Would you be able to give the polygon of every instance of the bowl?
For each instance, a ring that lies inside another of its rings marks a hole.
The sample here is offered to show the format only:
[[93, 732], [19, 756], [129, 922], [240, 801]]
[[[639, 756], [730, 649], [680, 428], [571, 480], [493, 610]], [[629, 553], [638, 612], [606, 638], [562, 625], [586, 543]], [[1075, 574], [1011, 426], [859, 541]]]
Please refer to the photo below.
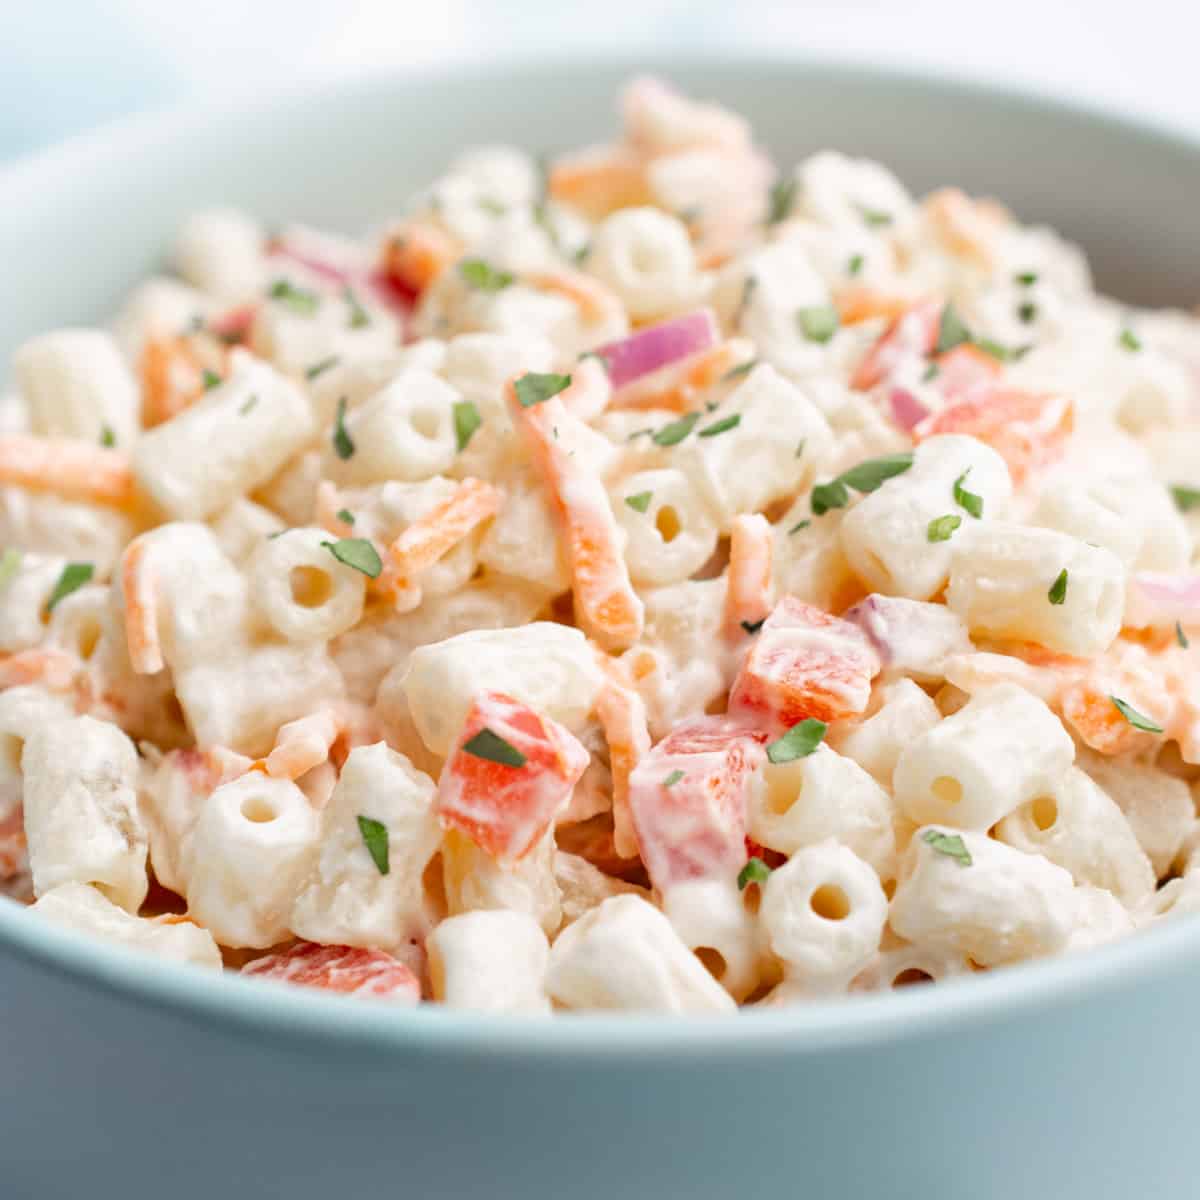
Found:
[[[1200, 1099], [1200, 1047], [1192, 1032], [1200, 997], [1200, 922], [1184, 919], [1087, 955], [1015, 968], [977, 980], [716, 1020], [580, 1016], [526, 1021], [435, 1010], [404, 1011], [173, 967], [52, 928], [0, 900], [0, 1063], [10, 1096], [0, 1128], [0, 1194], [20, 1199], [170, 1192], [173, 1200], [358, 1195], [604, 1200], [629, 1193], [706, 1200], [751, 1195], [995, 1200], [1020, 1195], [1082, 1200], [1196, 1193], [1187, 1140]], [[127, 288], [159, 263], [176, 222], [193, 207], [230, 200], [264, 215], [356, 229], [392, 211], [462, 144], [500, 138], [551, 151], [611, 130], [613, 93], [625, 76], [650, 68], [743, 111], [782, 162], [828, 145], [885, 159], [917, 190], [950, 181], [1004, 198], [1026, 219], [1052, 222], [1089, 249], [1101, 284], [1131, 302], [1189, 303], [1200, 289], [1189, 253], [1200, 186], [1200, 145], [1096, 110], [945, 80], [790, 58], [520, 64], [375, 78], [129, 122], [74, 141], [0, 175], [0, 250], [11, 298], [0, 313], [0, 361], [34, 331], [104, 318]]]

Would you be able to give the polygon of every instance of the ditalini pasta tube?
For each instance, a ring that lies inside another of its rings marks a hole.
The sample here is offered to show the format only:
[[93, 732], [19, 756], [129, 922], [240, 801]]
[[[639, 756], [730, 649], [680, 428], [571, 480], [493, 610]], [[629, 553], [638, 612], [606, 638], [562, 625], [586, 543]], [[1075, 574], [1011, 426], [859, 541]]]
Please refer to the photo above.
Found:
[[61, 884], [47, 892], [33, 905], [33, 911], [58, 924], [109, 942], [145, 951], [160, 960], [191, 963], [217, 970], [223, 966], [220, 951], [210, 932], [188, 919], [168, 916], [151, 919], [138, 917], [112, 902], [97, 888], [88, 884], [75, 882]]
[[76, 438], [126, 449], [133, 445], [139, 426], [139, 401], [137, 385], [112, 336], [99, 330], [67, 329], [37, 337], [16, 350], [13, 362], [18, 384], [29, 408], [31, 432], [43, 435]]
[[509, 911], [476, 911], [447, 918], [439, 924], [426, 941], [434, 998], [450, 1007], [481, 1011], [536, 1014], [550, 1011], [544, 981], [549, 957], [549, 943], [539, 924], [526, 914]]
[[268, 480], [315, 433], [311, 405], [297, 386], [265, 363], [245, 353], [235, 353], [230, 377], [175, 417], [147, 433], [138, 443], [132, 463], [138, 483], [168, 516], [181, 521], [208, 518]]
[[979, 692], [965, 706], [915, 739], [901, 754], [894, 772], [895, 797], [902, 812], [917, 824], [944, 822], [955, 827], [985, 831], [1023, 804], [1058, 788], [1073, 760], [1074, 744], [1059, 720], [1042, 701], [1014, 684], [1004, 684]]
[[51, 722], [34, 731], [26, 741], [23, 755], [25, 822], [35, 891], [39, 896], [67, 882], [93, 884], [119, 907], [135, 914], [147, 894], [147, 837], [137, 806], [138, 759], [134, 744], [116, 726], [86, 716]]
[[1100, 653], [1110, 645], [1120, 630], [1125, 599], [1125, 570], [1113, 552], [1062, 533], [1002, 521], [973, 527], [955, 548], [946, 598], [949, 606], [963, 619], [973, 635], [1022, 639], [1039, 643], [1054, 651], [1084, 657]]

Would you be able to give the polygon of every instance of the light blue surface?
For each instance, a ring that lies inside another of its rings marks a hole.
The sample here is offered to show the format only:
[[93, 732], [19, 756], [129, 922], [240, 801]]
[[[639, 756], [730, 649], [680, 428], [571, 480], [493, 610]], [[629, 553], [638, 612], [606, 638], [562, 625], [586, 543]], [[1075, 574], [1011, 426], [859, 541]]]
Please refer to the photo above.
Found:
[[[565, 1018], [550, 1022], [489, 1019], [433, 1010], [405, 1012], [176, 969], [79, 939], [0, 901], [0, 1070], [11, 1091], [0, 1126], [0, 1194], [25, 1200], [169, 1194], [173, 1200], [369, 1196], [597, 1200], [629, 1195], [713, 1200], [752, 1195], [855, 1200], [880, 1196], [926, 1200], [1107, 1200], [1197, 1194], [1188, 1138], [1200, 1097], [1200, 1046], [1191, 1031], [1200, 1002], [1200, 922], [1186, 919], [1094, 954], [908, 993], [707, 1021]], [[180, 216], [218, 198], [248, 205], [272, 221], [287, 216], [352, 227], [395, 210], [462, 143], [502, 137], [549, 149], [599, 136], [612, 127], [611, 91], [638, 64], [574, 65], [384, 80], [149, 121], [66, 147], [0, 177], [0, 253], [15, 302], [0, 309], [0, 359], [32, 331], [106, 314], [125, 288], [154, 266]], [[851, 70], [762, 60], [670, 66], [680, 83], [738, 106], [784, 162], [828, 143], [891, 160], [917, 188], [951, 180], [1005, 197], [1022, 215], [1055, 222], [1087, 243], [1106, 278], [1127, 296], [1183, 300], [1199, 291], [1190, 253], [1200, 181], [1200, 148], [1113, 120], [970, 88]]]

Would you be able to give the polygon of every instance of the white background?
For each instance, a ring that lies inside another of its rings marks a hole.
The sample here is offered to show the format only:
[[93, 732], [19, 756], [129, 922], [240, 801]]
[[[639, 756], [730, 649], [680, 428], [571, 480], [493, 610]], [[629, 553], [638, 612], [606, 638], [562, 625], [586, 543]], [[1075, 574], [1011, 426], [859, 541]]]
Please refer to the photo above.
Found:
[[303, 77], [528, 55], [560, 56], [621, 50], [667, 53], [674, 49], [805, 51], [934, 69], [1080, 97], [1200, 131], [1200, 86], [1197, 82], [1200, 9], [1193, 0], [1094, 0], [1090, 3], [1020, 0], [811, 0], [801, 3], [763, 3], [756, 0], [603, 0], [587, 5], [555, 0], [502, 3], [492, 0], [345, 0], [341, 3], [279, 0], [0, 0], [0, 157], [31, 148], [129, 111], [210, 95], [254, 91]]

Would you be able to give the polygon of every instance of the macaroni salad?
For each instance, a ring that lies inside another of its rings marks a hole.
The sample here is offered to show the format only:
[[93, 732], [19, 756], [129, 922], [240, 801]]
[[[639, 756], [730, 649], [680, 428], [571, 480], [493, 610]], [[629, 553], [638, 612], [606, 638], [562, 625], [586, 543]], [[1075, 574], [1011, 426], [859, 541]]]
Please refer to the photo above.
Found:
[[269, 232], [241, 211], [200, 211], [185, 222], [173, 251], [176, 275], [147, 280], [107, 328], [50, 331], [18, 348], [0, 415], [0, 873], [9, 896], [51, 920], [176, 961], [385, 1001], [524, 1013], [576, 1010], [720, 1012], [945, 979], [1094, 946], [1200, 904], [1200, 679], [1188, 638], [1200, 636], [1200, 323], [1184, 313], [1131, 311], [1095, 293], [1078, 249], [952, 187], [916, 201], [883, 165], [824, 150], [778, 173], [735, 114], [641, 78], [623, 92], [621, 138], [544, 161], [503, 145], [464, 152], [399, 218], [360, 242], [297, 225]]

